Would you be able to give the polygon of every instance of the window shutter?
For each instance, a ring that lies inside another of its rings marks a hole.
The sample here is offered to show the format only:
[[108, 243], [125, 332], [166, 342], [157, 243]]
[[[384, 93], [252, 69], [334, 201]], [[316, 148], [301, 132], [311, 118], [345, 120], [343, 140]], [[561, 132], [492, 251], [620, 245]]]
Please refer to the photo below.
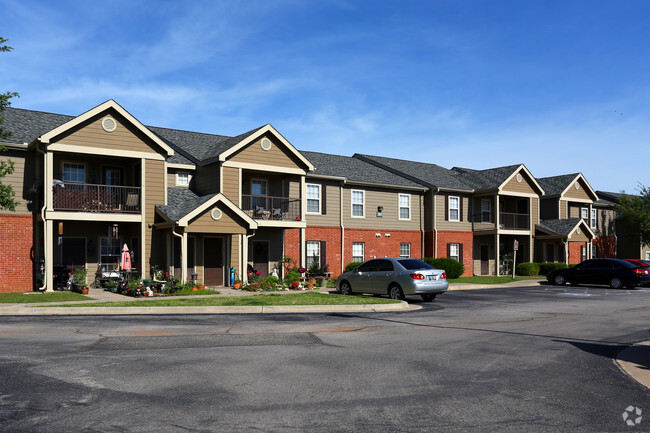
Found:
[[463, 245], [461, 242], [459, 245], [459, 260], [462, 264], [463, 262]]
[[444, 220], [447, 221], [449, 220], [449, 196], [445, 195], [444, 197], [443, 195], [445, 202], [445, 215]]
[[326, 255], [326, 241], [321, 241], [320, 244], [320, 266], [323, 267], [327, 264]]
[[327, 198], [326, 191], [326, 185], [323, 184], [321, 187], [321, 213], [322, 215], [326, 215], [327, 214], [326, 207], [326, 196]]
[[461, 195], [459, 198], [459, 221], [463, 221], [463, 198]]
[[448, 243], [447, 246], [447, 258], [451, 257], [450, 256], [451, 248], [451, 244]]

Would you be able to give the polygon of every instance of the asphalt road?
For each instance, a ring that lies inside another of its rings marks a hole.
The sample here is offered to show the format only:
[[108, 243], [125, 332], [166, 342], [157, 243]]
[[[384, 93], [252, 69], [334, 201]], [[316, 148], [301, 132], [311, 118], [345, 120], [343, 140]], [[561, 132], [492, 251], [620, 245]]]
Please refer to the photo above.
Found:
[[[626, 345], [650, 338], [650, 290], [615, 290], [600, 288], [537, 286], [533, 287], [449, 292], [420, 310], [402, 313], [269, 315], [1, 317], [0, 326], [0, 432], [468, 432], [549, 432], [650, 431], [650, 392], [620, 371], [612, 358]], [[628, 426], [622, 416], [629, 406], [645, 411], [638, 424]]]

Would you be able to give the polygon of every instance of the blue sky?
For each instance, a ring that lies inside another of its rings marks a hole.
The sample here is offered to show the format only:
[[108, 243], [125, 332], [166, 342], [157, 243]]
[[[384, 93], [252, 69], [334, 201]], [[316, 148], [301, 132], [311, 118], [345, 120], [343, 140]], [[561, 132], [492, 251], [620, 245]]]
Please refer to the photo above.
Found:
[[349, 155], [356, 152], [479, 169], [522, 163], [537, 177], [582, 172], [594, 189], [635, 192], [639, 182], [650, 185], [648, 143], [650, 132], [650, 29], [647, 25], [650, 1], [536, 1], [532, 0], [492, 1], [380, 1], [271, 1], [60, 1], [0, 0], [2, 19], [1, 37], [8, 38], [14, 52], [0, 54], [0, 91], [18, 91], [22, 97], [12, 100], [15, 107], [75, 115], [113, 98], [144, 124], [233, 136], [270, 122], [299, 149]]

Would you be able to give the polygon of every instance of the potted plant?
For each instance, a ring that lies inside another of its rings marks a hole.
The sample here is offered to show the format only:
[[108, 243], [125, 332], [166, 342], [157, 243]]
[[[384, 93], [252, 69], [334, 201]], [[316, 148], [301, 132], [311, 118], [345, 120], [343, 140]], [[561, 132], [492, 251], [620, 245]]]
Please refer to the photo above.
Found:
[[239, 279], [235, 279], [233, 283], [233, 288], [236, 289], [240, 289], [241, 285], [242, 285], [242, 281]]
[[75, 286], [76, 291], [81, 294], [86, 295], [90, 292], [86, 282], [87, 271], [85, 267], [82, 268], [76, 269], [73, 272], [73, 282]]

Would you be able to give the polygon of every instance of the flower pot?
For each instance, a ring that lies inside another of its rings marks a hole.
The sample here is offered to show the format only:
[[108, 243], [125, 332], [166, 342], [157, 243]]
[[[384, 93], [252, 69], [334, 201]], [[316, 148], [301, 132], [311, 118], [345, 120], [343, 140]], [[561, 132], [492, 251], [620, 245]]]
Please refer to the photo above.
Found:
[[88, 295], [89, 293], [89, 288], [87, 287], [81, 287], [79, 290], [82, 295]]
[[235, 289], [239, 289], [241, 287], [242, 283], [238, 282], [234, 282], [232, 287]]
[[314, 285], [316, 284], [316, 279], [314, 278], [310, 278], [309, 280], [309, 284], [313, 286]]
[[307, 290], [311, 290], [313, 289], [313, 285], [312, 284], [308, 284], [307, 286]]

